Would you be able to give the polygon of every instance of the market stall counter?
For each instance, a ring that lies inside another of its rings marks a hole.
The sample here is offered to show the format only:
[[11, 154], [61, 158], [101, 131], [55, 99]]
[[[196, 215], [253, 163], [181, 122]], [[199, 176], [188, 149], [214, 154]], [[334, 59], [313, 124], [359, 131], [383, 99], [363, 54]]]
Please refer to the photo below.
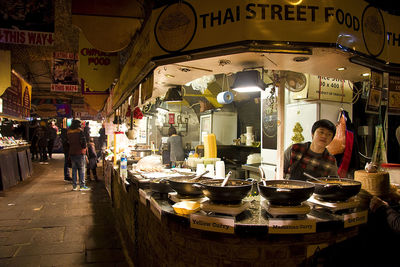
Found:
[[29, 177], [31, 177], [32, 171], [32, 164], [29, 150], [30, 146], [25, 144], [23, 145], [18, 145], [5, 147], [0, 150], [0, 166], [1, 180], [0, 189], [5, 190], [15, 185], [20, 182], [25, 180]]
[[275, 265], [294, 266], [307, 264], [316, 259], [321, 249], [358, 235], [362, 226], [367, 222], [367, 210], [358, 206], [353, 206], [345, 208], [335, 206], [331, 208], [321, 206], [318, 200], [309, 199], [310, 210], [298, 216], [285, 215], [271, 209], [261, 196], [248, 196], [242, 202], [246, 204], [243, 210], [235, 206], [227, 212], [219, 210], [212, 206], [201, 204], [201, 209], [194, 213], [185, 215], [177, 213], [174, 209], [174, 203], [178, 202], [176, 192], [164, 193], [155, 192], [150, 189], [150, 180], [141, 175], [130, 172], [126, 182], [119, 178], [118, 170], [114, 170], [111, 178], [113, 206], [115, 211], [121, 236], [129, 251], [129, 255], [136, 266], [222, 266], [226, 265], [235, 266], [258, 266]]

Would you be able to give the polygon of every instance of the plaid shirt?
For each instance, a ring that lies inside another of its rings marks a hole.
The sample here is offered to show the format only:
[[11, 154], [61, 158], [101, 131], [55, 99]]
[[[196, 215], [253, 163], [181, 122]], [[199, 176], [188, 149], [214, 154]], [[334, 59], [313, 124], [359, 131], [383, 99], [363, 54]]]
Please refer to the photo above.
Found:
[[337, 175], [337, 171], [336, 160], [326, 149], [320, 156], [316, 157], [309, 149], [311, 142], [294, 144], [293, 143], [290, 153], [290, 162], [288, 170], [285, 177], [291, 179], [304, 180], [308, 179], [303, 175], [304, 171], [315, 177], [325, 177], [331, 175]]

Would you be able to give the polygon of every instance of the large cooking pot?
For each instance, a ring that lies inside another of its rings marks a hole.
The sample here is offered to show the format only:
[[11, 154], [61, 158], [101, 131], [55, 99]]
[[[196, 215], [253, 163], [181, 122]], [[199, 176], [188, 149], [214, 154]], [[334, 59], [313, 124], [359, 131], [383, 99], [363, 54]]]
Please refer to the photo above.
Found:
[[207, 180], [209, 180], [212, 178], [204, 177], [197, 179], [193, 179], [193, 176], [184, 176], [182, 177], [173, 177], [169, 178], [169, 183], [173, 190], [175, 190], [178, 194], [182, 195], [191, 196], [199, 196], [203, 195], [203, 192], [201, 188], [194, 186], [197, 183], [201, 183]]
[[354, 196], [358, 194], [361, 188], [361, 182], [350, 179], [340, 178], [317, 178], [309, 181], [315, 185], [315, 189], [314, 194], [317, 199], [324, 201], [336, 202], [339, 201], [345, 201]]
[[204, 195], [209, 198], [212, 202], [226, 204], [237, 204], [241, 202], [243, 198], [247, 196], [251, 190], [253, 182], [245, 180], [235, 179], [228, 180], [224, 187], [221, 186], [223, 179], [211, 179], [209, 180], [205, 180], [198, 184], [193, 185], [200, 188], [201, 188]]
[[298, 180], [269, 180], [265, 182], [265, 186], [262, 181], [258, 183], [258, 188], [260, 193], [271, 205], [288, 206], [294, 206], [301, 205], [301, 203], [309, 198], [313, 194], [315, 186], [312, 183]]

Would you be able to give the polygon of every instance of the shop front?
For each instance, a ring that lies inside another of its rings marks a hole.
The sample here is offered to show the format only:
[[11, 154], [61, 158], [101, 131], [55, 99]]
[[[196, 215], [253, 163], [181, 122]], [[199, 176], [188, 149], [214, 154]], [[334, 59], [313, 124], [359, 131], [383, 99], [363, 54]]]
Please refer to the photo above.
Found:
[[[292, 143], [311, 139], [311, 126], [316, 120], [327, 119], [336, 123], [339, 115], [346, 111], [350, 119], [355, 121], [365, 113], [354, 107], [360, 97], [367, 96], [365, 110], [381, 114], [383, 94], [395, 94], [388, 85], [398, 75], [400, 59], [396, 38], [400, 29], [396, 28], [398, 18], [387, 14], [361, 1], [303, 1], [299, 4], [278, 0], [272, 3], [248, 1], [183, 1], [154, 11], [122, 73], [113, 93], [113, 109], [126, 115], [124, 108], [130, 96], [137, 99], [136, 106], [152, 103], [158, 107], [167, 107], [163, 122], [147, 128], [149, 147], [153, 141], [156, 147], [162, 147], [163, 130], [173, 124], [182, 134], [191, 151], [202, 146], [203, 134], [216, 133], [217, 157], [225, 161], [225, 166], [242, 161], [239, 165], [247, 165], [243, 169], [256, 173], [260, 165], [268, 180], [283, 179], [283, 150]], [[276, 264], [297, 265], [310, 263], [318, 251], [359, 235], [360, 228], [367, 223], [367, 207], [358, 199], [334, 209], [311, 199], [306, 200], [307, 212], [302, 208], [302, 215], [286, 214], [278, 219], [271, 215], [271, 208], [258, 193], [254, 184], [250, 195], [240, 200], [240, 213], [206, 209], [204, 204], [198, 212], [181, 216], [172, 206], [181, 201], [168, 192], [156, 192], [151, 186], [164, 171], [132, 170], [127, 179], [121, 179], [118, 172], [110, 169], [109, 186], [121, 231], [134, 261], [140, 266], [145, 262], [153, 266], [164, 264], [232, 266]], [[260, 92], [242, 93], [232, 90], [240, 72], [255, 71], [265, 87]], [[216, 117], [227, 113], [236, 115], [236, 121], [227, 126], [206, 124], [207, 116]], [[182, 98], [178, 103], [162, 103], [162, 95], [177, 87]], [[347, 169], [342, 177], [354, 178], [353, 172], [364, 167], [356, 164], [353, 170]], [[248, 161], [252, 153], [261, 155], [255, 164]], [[234, 133], [226, 144], [223, 140], [227, 132]], [[217, 99], [221, 96], [233, 95], [233, 99]], [[203, 108], [204, 98], [212, 108]], [[239, 172], [235, 178], [244, 179], [245, 174]], [[257, 114], [249, 111], [255, 106], [259, 107]], [[141, 101], [134, 95], [141, 90]], [[149, 94], [147, 85], [150, 80], [152, 86]], [[394, 109], [397, 104], [388, 102]]]

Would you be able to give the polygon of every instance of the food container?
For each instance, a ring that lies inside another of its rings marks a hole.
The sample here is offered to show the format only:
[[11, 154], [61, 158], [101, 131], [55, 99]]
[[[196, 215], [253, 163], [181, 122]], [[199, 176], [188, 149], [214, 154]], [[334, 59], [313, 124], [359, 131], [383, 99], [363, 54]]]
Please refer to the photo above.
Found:
[[313, 183], [303, 181], [293, 180], [269, 180], [265, 182], [265, 186], [262, 181], [258, 183], [258, 188], [260, 193], [271, 205], [286, 206], [296, 206], [307, 200], [313, 194], [315, 187]]
[[183, 201], [175, 203], [172, 207], [177, 214], [186, 215], [194, 213], [200, 210], [200, 203], [199, 203], [195, 201]]

